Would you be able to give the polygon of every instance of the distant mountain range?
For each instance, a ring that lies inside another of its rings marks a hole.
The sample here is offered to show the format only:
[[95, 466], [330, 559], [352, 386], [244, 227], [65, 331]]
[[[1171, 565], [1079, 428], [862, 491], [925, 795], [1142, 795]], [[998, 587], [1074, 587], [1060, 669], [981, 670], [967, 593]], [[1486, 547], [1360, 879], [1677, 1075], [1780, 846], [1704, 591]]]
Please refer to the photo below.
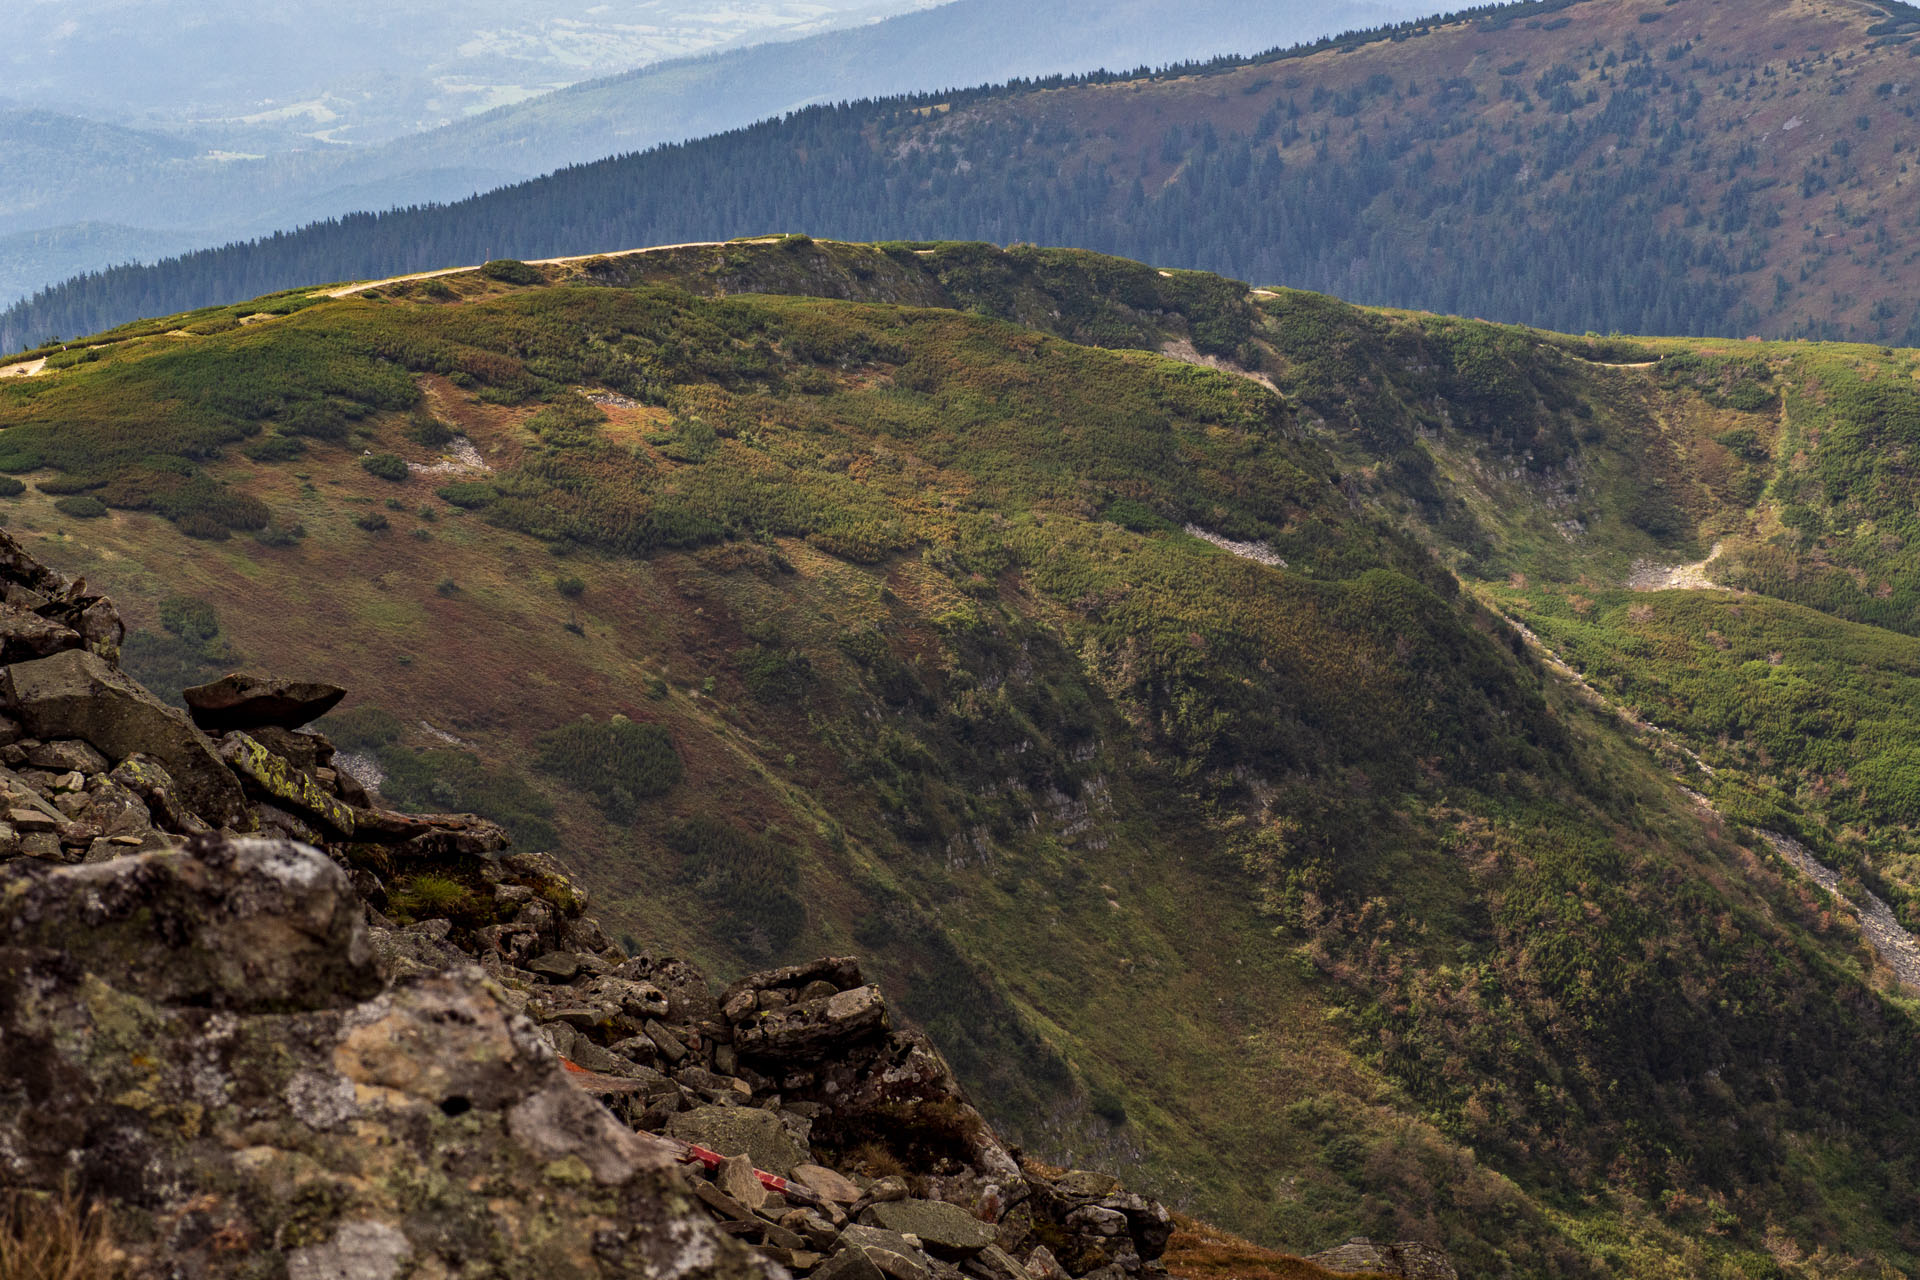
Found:
[[[97, 124], [40, 107], [0, 110], [0, 237], [31, 232], [42, 251], [25, 260], [0, 250], [0, 304], [77, 274], [190, 246], [216, 245], [351, 212], [456, 200], [569, 165], [717, 133], [815, 104], [1103, 68], [1125, 70], [1229, 53], [1252, 53], [1419, 14], [1424, 0], [1306, 0], [1284, 5], [1245, 0], [959, 0], [936, 8], [800, 39], [673, 61], [531, 98], [423, 133], [395, 137], [394, 121], [339, 133], [376, 138], [377, 146], [329, 146], [302, 136], [290, 151], [284, 129], [268, 138], [255, 126], [202, 126], [185, 139], [176, 132]], [[299, 116], [298, 130], [332, 132], [310, 114]], [[320, 104], [313, 110], [330, 119], [345, 109]]]
[[375, 144], [597, 76], [731, 46], [811, 33], [927, 5], [937, 0], [738, 0], [721, 6], [694, 0], [546, 0], [532, 7], [519, 0], [290, 0], [196, 0], [190, 5], [101, 0], [18, 0], [8, 7], [8, 39], [0, 50], [0, 92], [11, 102], [167, 132], [231, 150], [274, 152], [321, 143]]
[[585, 166], [446, 207], [355, 217], [161, 265], [78, 280], [0, 318], [4, 346], [91, 331], [145, 314], [249, 297], [317, 280], [364, 278], [508, 256], [529, 258], [778, 231], [867, 239], [964, 239], [1070, 245], [1335, 293], [1355, 300], [1587, 331], [1831, 336], [1920, 345], [1920, 312], [1907, 280], [1920, 252], [1920, 202], [1910, 174], [1920, 8], [1855, 0], [1775, 0], [1736, 8], [1693, 0], [1539, 0], [1329, 41], [1321, 47], [1146, 76], [1117, 76], [818, 108], [726, 135]]

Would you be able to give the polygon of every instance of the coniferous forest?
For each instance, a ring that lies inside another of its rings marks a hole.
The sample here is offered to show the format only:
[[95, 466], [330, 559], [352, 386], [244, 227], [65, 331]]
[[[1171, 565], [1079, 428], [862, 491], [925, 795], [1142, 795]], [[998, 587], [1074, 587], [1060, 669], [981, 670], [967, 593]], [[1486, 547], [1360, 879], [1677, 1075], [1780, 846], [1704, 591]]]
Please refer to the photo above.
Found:
[[1719, 7], [1544, 1], [1355, 35], [1284, 53], [1126, 77], [1102, 75], [954, 94], [818, 107], [710, 139], [584, 165], [455, 204], [356, 215], [148, 266], [111, 269], [52, 289], [0, 316], [0, 346], [15, 349], [159, 314], [329, 280], [366, 278], [505, 257], [538, 258], [783, 230], [847, 239], [950, 239], [1067, 244], [1377, 303], [1580, 331], [1830, 337], [1920, 344], [1920, 306], [1898, 286], [1898, 269], [1915, 261], [1920, 218], [1909, 182], [1912, 77], [1920, 11], [1898, 4], [1846, 12], [1796, 8], [1789, 41], [1762, 40]]

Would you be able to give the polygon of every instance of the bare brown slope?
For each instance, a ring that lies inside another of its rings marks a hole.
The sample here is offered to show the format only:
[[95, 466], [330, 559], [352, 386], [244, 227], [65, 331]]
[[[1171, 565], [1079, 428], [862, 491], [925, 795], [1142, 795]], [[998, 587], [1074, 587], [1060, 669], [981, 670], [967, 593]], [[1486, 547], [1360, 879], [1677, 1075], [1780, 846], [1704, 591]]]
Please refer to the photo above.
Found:
[[[1752, 327], [1771, 333], [1807, 330], [1893, 340], [1913, 318], [1903, 273], [1916, 261], [1912, 94], [1920, 79], [1911, 27], [1875, 35], [1901, 16], [1862, 1], [1608, 0], [1516, 22], [1483, 21], [1422, 28], [1409, 38], [1176, 80], [1078, 86], [930, 111], [931, 121], [908, 146], [954, 145], [978, 131], [1022, 121], [1033, 134], [1068, 134], [1061, 165], [1091, 165], [1118, 181], [1137, 175], [1148, 197], [1193, 178], [1197, 152], [1168, 137], [1254, 138], [1254, 158], [1276, 157], [1297, 174], [1363, 163], [1384, 153], [1433, 184], [1423, 208], [1386, 196], [1364, 206], [1384, 230], [1404, 229], [1404, 242], [1374, 244], [1373, 254], [1393, 254], [1424, 241], [1439, 253], [1441, 224], [1465, 247], [1517, 224], [1566, 226], [1567, 202], [1593, 205], [1597, 215], [1630, 222], [1651, 207], [1650, 232], [1671, 233], [1722, 259]], [[1645, 161], [1658, 171], [1657, 187], [1619, 192], [1620, 176]], [[1350, 293], [1367, 292], [1364, 260], [1349, 273]], [[1695, 265], [1694, 280], [1716, 274]]]

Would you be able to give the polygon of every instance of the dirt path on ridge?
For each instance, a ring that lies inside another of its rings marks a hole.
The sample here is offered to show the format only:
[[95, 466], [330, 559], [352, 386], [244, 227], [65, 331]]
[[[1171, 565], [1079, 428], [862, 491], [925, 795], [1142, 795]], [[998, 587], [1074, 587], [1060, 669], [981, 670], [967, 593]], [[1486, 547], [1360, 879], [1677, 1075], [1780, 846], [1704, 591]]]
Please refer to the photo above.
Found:
[[[563, 265], [601, 258], [621, 258], [698, 247], [720, 247], [733, 241], [710, 241], [651, 246], [607, 253], [586, 254], [527, 261], [529, 265]], [[433, 270], [362, 282], [326, 291], [323, 296], [335, 299], [347, 297], [368, 290], [391, 284], [438, 278], [477, 270], [479, 264]], [[765, 243], [778, 237], [767, 237], [738, 243]]]

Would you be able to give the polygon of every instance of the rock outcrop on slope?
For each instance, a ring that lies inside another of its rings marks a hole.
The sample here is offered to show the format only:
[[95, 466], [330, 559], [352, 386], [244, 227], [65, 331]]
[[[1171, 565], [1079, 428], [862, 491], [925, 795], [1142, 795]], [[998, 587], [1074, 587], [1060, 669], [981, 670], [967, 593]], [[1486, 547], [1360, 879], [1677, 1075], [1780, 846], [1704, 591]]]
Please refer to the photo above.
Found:
[[[110, 602], [42, 566], [0, 532], [0, 1187], [77, 1188], [108, 1207], [131, 1275], [386, 1280], [404, 1275], [701, 1278], [811, 1274], [827, 1280], [1125, 1280], [1154, 1273], [1172, 1230], [1167, 1210], [1100, 1174], [1024, 1164], [1002, 1144], [925, 1037], [893, 1025], [885, 999], [852, 959], [837, 957], [749, 976], [716, 993], [699, 969], [669, 956], [624, 954], [587, 914], [587, 899], [549, 854], [508, 852], [504, 832], [475, 816], [396, 814], [335, 766], [332, 745], [304, 725], [339, 700], [334, 687], [238, 676], [192, 692], [189, 715], [164, 704], [117, 668], [122, 626]], [[440, 886], [401, 905], [388, 893], [400, 881]]]

